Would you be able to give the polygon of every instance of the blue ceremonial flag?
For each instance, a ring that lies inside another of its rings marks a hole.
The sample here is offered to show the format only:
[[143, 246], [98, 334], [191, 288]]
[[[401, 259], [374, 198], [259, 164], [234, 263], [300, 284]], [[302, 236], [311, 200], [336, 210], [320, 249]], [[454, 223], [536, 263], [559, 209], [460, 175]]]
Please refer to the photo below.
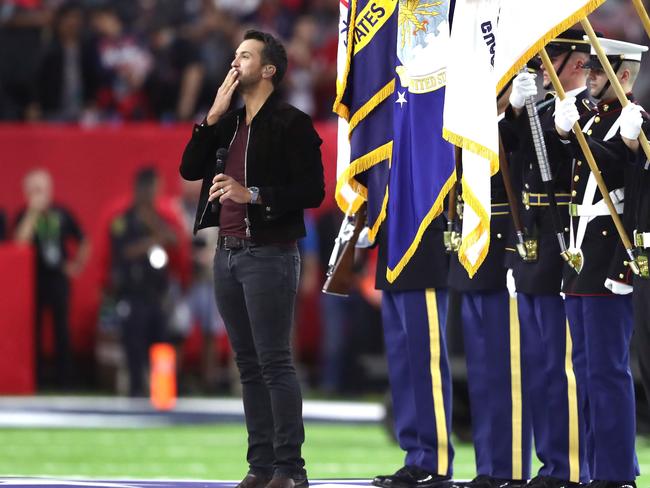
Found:
[[449, 13], [450, 1], [400, 0], [397, 44], [396, 87], [392, 100], [394, 137], [388, 188], [387, 219], [385, 223], [388, 242], [388, 267], [386, 275], [389, 282], [394, 281], [418, 248], [422, 235], [431, 223], [443, 210], [444, 199], [456, 179], [453, 146], [442, 138], [443, 112], [445, 93], [447, 57], [449, 50]]
[[[346, 51], [344, 61], [339, 63], [339, 75], [337, 81], [337, 96], [333, 110], [348, 123], [338, 125], [347, 129], [350, 146], [349, 164], [343, 169], [339, 167], [336, 196], [339, 207], [346, 212], [355, 213], [363, 200], [368, 200], [368, 219], [372, 239], [376, 233], [385, 213], [385, 197], [388, 178], [388, 168], [392, 152], [392, 97], [395, 88], [394, 65], [397, 18], [397, 0], [351, 0], [347, 12], [347, 22], [341, 21], [340, 35], [345, 45]], [[360, 197], [351, 201], [344, 193], [345, 188], [350, 189]]]

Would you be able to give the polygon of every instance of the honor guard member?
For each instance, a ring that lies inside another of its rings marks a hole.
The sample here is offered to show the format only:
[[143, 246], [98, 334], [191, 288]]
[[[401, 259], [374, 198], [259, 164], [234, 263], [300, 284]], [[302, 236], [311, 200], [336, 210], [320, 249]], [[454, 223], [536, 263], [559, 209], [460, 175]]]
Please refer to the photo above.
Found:
[[[505, 119], [500, 124], [501, 131], [506, 147], [513, 151], [509, 160], [512, 177], [521, 196], [519, 207], [524, 233], [524, 248], [508, 254], [507, 263], [513, 271], [522, 344], [522, 367], [524, 396], [531, 413], [536, 454], [542, 464], [538, 474], [529, 484], [529, 488], [553, 488], [579, 486], [579, 482], [590, 481], [585, 456], [585, 414], [578, 409], [576, 381], [573, 369], [572, 352], [583, 356], [581, 344], [574, 341], [568, 328], [561, 290], [563, 263], [557, 232], [568, 228], [568, 207], [571, 183], [571, 155], [554, 134], [555, 97], [551, 95], [537, 106], [542, 132], [551, 132], [552, 137], [546, 137], [553, 191], [562, 225], [561, 229], [555, 229], [546, 187], [539, 166], [525, 102], [528, 97], [537, 95], [535, 75], [524, 71], [515, 78]], [[575, 97], [579, 113], [593, 113], [596, 104], [587, 91], [585, 64], [589, 59], [590, 44], [583, 40], [583, 31], [570, 29], [551, 41], [546, 48], [568, 97]], [[550, 88], [550, 79], [544, 70], [544, 88]]]
[[451, 442], [451, 422], [452, 406], [451, 377], [446, 345], [447, 287], [448, 259], [443, 240], [445, 225], [444, 217], [440, 216], [431, 223], [423, 235], [416, 252], [395, 281], [391, 283], [386, 280], [388, 240], [381, 229], [378, 238], [379, 249], [376, 276], [376, 288], [382, 290], [382, 317], [393, 409], [395, 434], [401, 449], [406, 452], [404, 466], [391, 475], [381, 475], [374, 478], [372, 485], [384, 488], [447, 488], [452, 473], [453, 449]]
[[635, 163], [629, 178], [626, 182], [626, 207], [625, 212], [626, 222], [631, 224], [633, 238], [639, 269], [639, 274], [633, 276], [633, 305], [635, 336], [635, 343], [642, 381], [645, 390], [647, 402], [650, 402], [650, 279], [648, 265], [648, 259], [650, 255], [650, 163], [637, 140], [642, 127], [646, 135], [650, 126], [647, 114], [642, 114], [643, 109], [639, 105], [631, 104], [622, 111], [620, 132], [623, 140], [636, 154]]
[[[465, 349], [473, 441], [475, 450], [477, 478], [464, 485], [468, 488], [505, 488], [524, 487], [530, 473], [531, 449], [531, 433], [530, 420], [522, 404], [521, 382], [519, 362], [519, 326], [515, 316], [512, 322], [511, 302], [506, 284], [506, 269], [504, 265], [505, 246], [509, 223], [508, 205], [501, 174], [492, 177], [491, 201], [490, 244], [486, 259], [471, 280], [454, 251], [450, 261], [449, 288], [459, 292], [461, 299], [461, 316]], [[462, 195], [457, 200], [459, 223], [463, 212]], [[460, 224], [455, 231], [460, 232]]]
[[[591, 438], [590, 468], [594, 486], [601, 488], [636, 487], [634, 480], [639, 473], [635, 452], [635, 407], [634, 388], [629, 361], [629, 350], [633, 327], [631, 296], [613, 293], [626, 293], [607, 279], [610, 267], [624, 265], [612, 261], [622, 259], [616, 252], [618, 237], [614, 223], [598, 190], [596, 181], [588, 166], [571, 130], [572, 124], [580, 118], [573, 100], [567, 99], [557, 104], [556, 129], [559, 135], [568, 142], [574, 153], [570, 214], [571, 253], [583, 263], [579, 274], [565, 266], [563, 288], [568, 319], [573, 329], [583, 331], [586, 351], [586, 375], [584, 379], [589, 412], [588, 427]], [[615, 142], [621, 127], [621, 106], [593, 57], [590, 61], [589, 88], [592, 95], [599, 98], [599, 113], [580, 124], [587, 135], [601, 174], [617, 212], [621, 214], [623, 210], [625, 169], [630, 155]], [[601, 43], [611, 61], [623, 88], [630, 98], [644, 46], [603, 39]], [[600, 141], [613, 141], [613, 144], [600, 144]]]

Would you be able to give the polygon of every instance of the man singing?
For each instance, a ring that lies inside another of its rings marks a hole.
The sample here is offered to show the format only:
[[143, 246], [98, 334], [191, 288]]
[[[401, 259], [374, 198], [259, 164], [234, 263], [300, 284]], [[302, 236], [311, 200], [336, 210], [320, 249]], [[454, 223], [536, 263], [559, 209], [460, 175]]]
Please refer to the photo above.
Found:
[[[248, 436], [248, 473], [237, 488], [302, 488], [308, 485], [301, 449], [304, 439], [301, 393], [291, 356], [291, 330], [300, 265], [296, 241], [305, 235], [303, 209], [319, 206], [324, 197], [324, 184], [320, 148], [321, 141], [309, 116], [280, 100], [275, 90], [286, 72], [287, 58], [285, 48], [270, 34], [251, 30], [246, 33], [204, 123], [194, 127], [192, 137], [184, 152], [180, 169], [181, 175], [188, 180], [202, 179], [203, 183], [194, 230], [219, 225], [220, 231], [214, 263], [215, 296], [239, 367]], [[216, 153], [221, 147], [229, 150], [224, 172], [215, 175]], [[241, 95], [245, 107], [227, 112], [235, 89]]]

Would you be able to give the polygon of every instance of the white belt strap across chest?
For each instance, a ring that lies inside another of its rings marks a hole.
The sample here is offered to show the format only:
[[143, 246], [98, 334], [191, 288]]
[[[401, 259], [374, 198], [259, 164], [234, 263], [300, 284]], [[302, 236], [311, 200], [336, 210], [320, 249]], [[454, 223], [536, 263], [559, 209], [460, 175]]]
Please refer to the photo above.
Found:
[[[573, 219], [570, 219], [570, 247], [573, 249], [580, 249], [585, 235], [587, 226], [589, 222], [598, 216], [608, 215], [609, 212], [604, 199], [594, 204], [593, 202], [598, 186], [594, 174], [590, 171], [582, 203], [578, 205], [572, 205], [571, 210], [571, 215], [579, 217], [578, 222], [577, 229], [574, 229]], [[612, 191], [609, 193], [616, 210], [619, 214], [623, 212], [624, 204], [624, 189], [620, 188]], [[605, 141], [609, 140], [616, 135], [620, 126], [620, 116], [610, 128], [604, 138]], [[583, 132], [587, 132], [593, 124], [595, 120], [595, 115], [587, 122], [583, 128]]]

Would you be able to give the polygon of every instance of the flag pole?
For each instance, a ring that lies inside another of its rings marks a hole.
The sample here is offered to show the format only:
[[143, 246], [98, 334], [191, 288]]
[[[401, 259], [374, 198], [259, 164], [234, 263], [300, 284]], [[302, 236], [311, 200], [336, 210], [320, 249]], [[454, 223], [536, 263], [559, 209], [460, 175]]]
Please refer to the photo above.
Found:
[[[596, 52], [599, 60], [611, 84], [622, 107], [629, 105], [630, 103], [611, 65], [588, 19], [586, 18], [580, 21], [587, 35], [592, 46]], [[650, 145], [646, 136], [642, 130], [639, 135], [638, 140], [647, 158], [650, 159]]]
[[519, 210], [519, 203], [515, 196], [512, 183], [510, 177], [509, 165], [501, 136], [499, 133], [499, 169], [501, 173], [508, 202], [510, 207], [511, 215], [517, 239], [515, 246], [520, 257], [525, 261], [533, 260], [533, 256], [529, 256], [525, 243], [523, 226]]
[[[610, 197], [608, 190], [589, 146], [578, 122], [574, 122], [573, 131], [588, 164], [595, 179], [623, 244], [630, 259], [629, 264], [630, 268], [635, 274], [639, 275], [639, 270], [632, 245], [629, 239], [618, 214]], [[540, 55], [544, 66], [551, 79], [554, 88], [560, 100], [566, 99], [566, 94], [545, 48], [541, 48]]]
[[532, 96], [526, 99], [525, 104], [528, 115], [531, 133], [541, 177], [546, 191], [549, 205], [549, 210], [560, 249], [560, 255], [569, 265], [579, 273], [582, 268], [582, 261], [569, 253], [567, 249], [561, 217], [557, 205], [553, 181], [553, 177], [549, 162], [544, 135], [534, 99]]
[[647, 34], [650, 38], [650, 18], [644, 6], [643, 5], [641, 0], [632, 0], [633, 3], [641, 20]]
[[462, 165], [462, 148], [458, 146], [454, 146], [455, 166], [454, 170], [457, 178], [448, 194], [448, 210], [447, 229], [443, 234], [443, 238], [445, 246], [447, 252], [456, 253], [460, 245], [460, 237], [456, 229], [456, 221], [458, 216], [457, 205], [458, 187], [460, 183], [458, 179], [460, 174], [460, 170]]

